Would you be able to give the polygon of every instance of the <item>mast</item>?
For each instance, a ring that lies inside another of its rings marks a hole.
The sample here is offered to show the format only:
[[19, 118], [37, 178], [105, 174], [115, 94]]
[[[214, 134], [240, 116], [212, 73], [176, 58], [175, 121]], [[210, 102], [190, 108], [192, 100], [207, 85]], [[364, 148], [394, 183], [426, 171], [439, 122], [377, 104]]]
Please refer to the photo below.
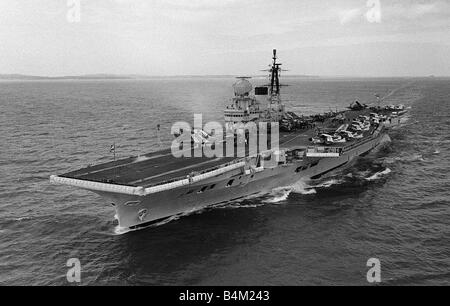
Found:
[[281, 63], [277, 63], [277, 60], [276, 49], [273, 49], [273, 61], [271, 69], [269, 69], [271, 82], [270, 85], [270, 94], [272, 95], [276, 95], [276, 96], [280, 95], [280, 87], [279, 78], [281, 70]]
[[273, 55], [272, 59], [273, 61], [269, 69], [265, 71], [270, 71], [270, 84], [268, 85], [270, 92], [269, 99], [268, 97], [269, 103], [268, 107], [270, 119], [274, 121], [278, 121], [284, 117], [285, 109], [283, 104], [281, 101], [281, 95], [280, 88], [285, 85], [280, 84], [280, 75], [282, 70], [281, 67], [282, 64], [277, 62], [277, 53], [276, 49], [273, 49]]

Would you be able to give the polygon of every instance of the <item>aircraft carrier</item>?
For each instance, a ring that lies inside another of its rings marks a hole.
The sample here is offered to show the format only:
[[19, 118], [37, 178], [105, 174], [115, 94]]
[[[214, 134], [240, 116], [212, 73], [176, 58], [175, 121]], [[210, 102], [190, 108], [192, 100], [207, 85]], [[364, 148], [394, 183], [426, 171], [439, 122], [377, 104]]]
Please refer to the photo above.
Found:
[[[304, 116], [287, 111], [281, 100], [280, 83], [281, 64], [277, 62], [276, 50], [274, 50], [272, 63], [269, 69], [270, 81], [268, 85], [254, 88], [248, 78], [239, 78], [234, 85], [234, 96], [230, 104], [224, 110], [225, 128], [219, 133], [203, 130], [178, 130], [171, 148], [138, 156], [113, 161], [50, 177], [52, 183], [63, 184], [92, 191], [105, 198], [114, 207], [120, 228], [133, 229], [162, 221], [166, 219], [255, 194], [269, 193], [275, 188], [292, 185], [299, 181], [319, 178], [348, 165], [359, 156], [364, 155], [390, 140], [388, 132], [391, 127], [399, 125], [405, 118], [406, 110], [404, 106], [368, 106], [358, 102], [352, 103], [346, 111], [333, 112], [312, 116]], [[248, 123], [256, 123], [257, 149], [250, 146], [249, 131], [246, 127]], [[195, 154], [196, 149], [215, 148], [219, 145], [223, 153], [210, 156]], [[183, 156], [175, 156], [174, 149], [184, 152]], [[224, 152], [230, 142], [233, 153]], [[269, 136], [260, 140], [259, 136], [268, 131]], [[228, 136], [222, 140], [217, 136], [222, 132]], [[259, 129], [261, 122], [266, 124], [266, 130]]]

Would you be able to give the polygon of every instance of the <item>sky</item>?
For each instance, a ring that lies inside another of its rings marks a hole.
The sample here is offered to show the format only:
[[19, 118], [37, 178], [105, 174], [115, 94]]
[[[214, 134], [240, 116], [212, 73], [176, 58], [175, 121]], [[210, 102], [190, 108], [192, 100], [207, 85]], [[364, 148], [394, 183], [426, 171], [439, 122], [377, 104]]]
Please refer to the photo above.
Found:
[[276, 48], [281, 61], [290, 74], [330, 76], [450, 76], [450, 0], [225, 0], [0, 0], [0, 75], [13, 73], [52, 76], [106, 73], [111, 74], [139, 74], [156, 76], [183, 75], [244, 75], [257, 74], [270, 63], [272, 49]]

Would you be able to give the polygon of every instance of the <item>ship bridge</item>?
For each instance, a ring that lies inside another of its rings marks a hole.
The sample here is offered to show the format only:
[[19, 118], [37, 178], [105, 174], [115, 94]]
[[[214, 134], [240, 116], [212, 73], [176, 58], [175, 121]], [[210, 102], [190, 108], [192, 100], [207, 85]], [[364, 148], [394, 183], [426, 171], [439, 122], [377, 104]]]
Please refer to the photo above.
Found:
[[[279, 122], [285, 117], [285, 108], [281, 101], [280, 90], [281, 85], [279, 81], [280, 74], [282, 70], [280, 66], [283, 64], [277, 62], [276, 50], [273, 50], [273, 62], [268, 70], [262, 70], [270, 72], [270, 84], [255, 88], [254, 95], [252, 95], [253, 87], [249, 80], [251, 77], [238, 77], [238, 81], [233, 85], [234, 93], [234, 97], [231, 104], [224, 111], [224, 119], [228, 130], [235, 130], [242, 123], [246, 123], [252, 121]], [[256, 96], [265, 96], [265, 102], [268, 104], [262, 107], [260, 102], [256, 98]]]
[[233, 86], [235, 96], [232, 100], [232, 104], [228, 106], [224, 111], [224, 117], [227, 129], [233, 130], [237, 124], [244, 123], [244, 124], [251, 121], [259, 120], [261, 116], [262, 112], [260, 105], [255, 96], [251, 95], [253, 87], [249, 80], [248, 81], [249, 77], [239, 77], [237, 82]]

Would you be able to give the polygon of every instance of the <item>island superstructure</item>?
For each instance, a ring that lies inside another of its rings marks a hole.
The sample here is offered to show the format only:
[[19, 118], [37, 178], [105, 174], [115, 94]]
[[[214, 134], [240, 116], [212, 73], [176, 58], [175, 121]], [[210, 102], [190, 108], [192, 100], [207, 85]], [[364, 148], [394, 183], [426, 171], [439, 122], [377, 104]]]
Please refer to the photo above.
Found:
[[[168, 218], [198, 210], [255, 194], [270, 193], [275, 187], [290, 186], [300, 180], [317, 179], [333, 171], [348, 165], [356, 158], [369, 152], [389, 140], [388, 132], [389, 128], [400, 124], [406, 112], [404, 106], [377, 106], [369, 107], [358, 102], [351, 105], [348, 110], [315, 116], [302, 116], [286, 110], [281, 99], [281, 85], [279, 81], [281, 69], [274, 49], [270, 70], [270, 84], [254, 88], [248, 78], [239, 78], [234, 85], [234, 95], [230, 105], [225, 108], [224, 113], [226, 130], [232, 132], [236, 155], [175, 157], [172, 148], [92, 166], [59, 175], [51, 175], [50, 182], [72, 186], [92, 191], [107, 199], [113, 206], [120, 227], [133, 229], [162, 221]], [[273, 143], [270, 136], [265, 150], [251, 150], [244, 144], [243, 152], [238, 139], [243, 139], [247, 143], [246, 130], [241, 127], [250, 122], [257, 124], [266, 123], [272, 127], [276, 127], [277, 143]], [[213, 136], [202, 130], [191, 131], [192, 143], [198, 147], [210, 146]]]

